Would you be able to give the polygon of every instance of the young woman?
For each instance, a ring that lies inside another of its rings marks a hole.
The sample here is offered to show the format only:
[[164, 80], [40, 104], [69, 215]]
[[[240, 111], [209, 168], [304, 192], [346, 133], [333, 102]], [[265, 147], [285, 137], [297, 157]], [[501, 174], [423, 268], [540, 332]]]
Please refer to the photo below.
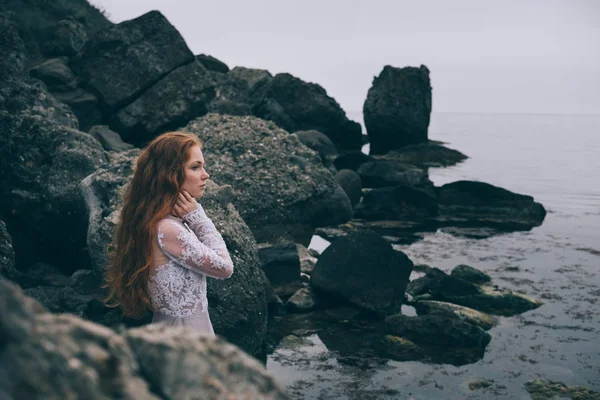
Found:
[[154, 139], [143, 151], [138, 158], [133, 178], [125, 194], [120, 223], [117, 228], [114, 240], [114, 252], [108, 267], [106, 283], [110, 293], [105, 302], [111, 307], [120, 306], [126, 316], [140, 318], [147, 309], [154, 311], [152, 323], [163, 323], [173, 326], [191, 326], [210, 335], [214, 334], [208, 311], [206, 292], [206, 276], [221, 279], [229, 278], [233, 272], [233, 264], [222, 237], [197, 201], [204, 194], [209, 175], [206, 171], [201, 142], [195, 135], [181, 132], [168, 132]]

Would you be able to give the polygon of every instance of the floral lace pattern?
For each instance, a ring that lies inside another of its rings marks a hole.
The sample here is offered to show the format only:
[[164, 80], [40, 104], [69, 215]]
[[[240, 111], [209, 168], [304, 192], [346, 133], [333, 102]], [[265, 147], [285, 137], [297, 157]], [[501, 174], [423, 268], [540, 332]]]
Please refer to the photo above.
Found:
[[[163, 314], [178, 317], [185, 317], [194, 314], [200, 305], [202, 311], [206, 310], [208, 306], [206, 295], [206, 275], [219, 279], [229, 278], [233, 271], [233, 265], [224, 241], [212, 222], [200, 208], [184, 216], [184, 220], [176, 219], [165, 219], [160, 222], [158, 228], [158, 243], [160, 248], [169, 259], [168, 263], [158, 266], [149, 278], [148, 287], [149, 296], [154, 310]], [[183, 222], [190, 224], [194, 228], [188, 228]]]

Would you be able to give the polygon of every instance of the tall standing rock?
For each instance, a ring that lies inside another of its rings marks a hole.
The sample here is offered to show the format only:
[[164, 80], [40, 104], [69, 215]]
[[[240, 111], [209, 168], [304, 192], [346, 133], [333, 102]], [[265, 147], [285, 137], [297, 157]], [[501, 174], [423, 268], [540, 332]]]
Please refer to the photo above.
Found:
[[99, 32], [88, 41], [81, 56], [74, 59], [71, 68], [99, 93], [101, 100], [113, 110], [126, 105], [173, 70], [194, 60], [194, 56], [179, 33], [159, 11], [151, 11], [135, 19], [126, 21]]
[[363, 107], [364, 120], [369, 138], [371, 154], [383, 154], [389, 151], [403, 146], [427, 142], [428, 138], [427, 134], [432, 106], [431, 88], [428, 68], [422, 64], [419, 68], [412, 67], [396, 68], [386, 65], [380, 75], [374, 79]]

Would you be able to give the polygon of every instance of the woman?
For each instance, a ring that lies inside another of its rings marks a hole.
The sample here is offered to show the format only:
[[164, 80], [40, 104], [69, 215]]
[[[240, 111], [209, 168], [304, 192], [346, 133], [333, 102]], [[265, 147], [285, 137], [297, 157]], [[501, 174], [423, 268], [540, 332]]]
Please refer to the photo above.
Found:
[[152, 323], [165, 323], [171, 326], [191, 326], [214, 337], [213, 325], [210, 320], [206, 295], [206, 276], [221, 279], [229, 278], [233, 272], [233, 264], [223, 239], [196, 199], [203, 196], [209, 175], [206, 171], [201, 142], [195, 135], [181, 132], [170, 132], [155, 138], [143, 151], [138, 158], [133, 178], [125, 194], [120, 223], [116, 231], [114, 242], [114, 253], [108, 268], [106, 285], [109, 289], [109, 295], [105, 302], [111, 307], [121, 306], [126, 316], [140, 318], [147, 309], [154, 311]]

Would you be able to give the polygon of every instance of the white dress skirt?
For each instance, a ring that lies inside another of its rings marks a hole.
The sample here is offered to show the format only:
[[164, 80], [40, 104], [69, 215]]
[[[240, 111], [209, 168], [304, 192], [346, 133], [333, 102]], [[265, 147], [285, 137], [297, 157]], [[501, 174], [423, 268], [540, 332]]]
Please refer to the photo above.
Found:
[[159, 312], [154, 312], [153, 316], [152, 323], [161, 323], [171, 327], [182, 326], [190, 327], [211, 337], [215, 337], [213, 326], [211, 322], [208, 309], [201, 311], [201, 307], [198, 307], [198, 311], [194, 315], [183, 317], [176, 317], [163, 314]]

